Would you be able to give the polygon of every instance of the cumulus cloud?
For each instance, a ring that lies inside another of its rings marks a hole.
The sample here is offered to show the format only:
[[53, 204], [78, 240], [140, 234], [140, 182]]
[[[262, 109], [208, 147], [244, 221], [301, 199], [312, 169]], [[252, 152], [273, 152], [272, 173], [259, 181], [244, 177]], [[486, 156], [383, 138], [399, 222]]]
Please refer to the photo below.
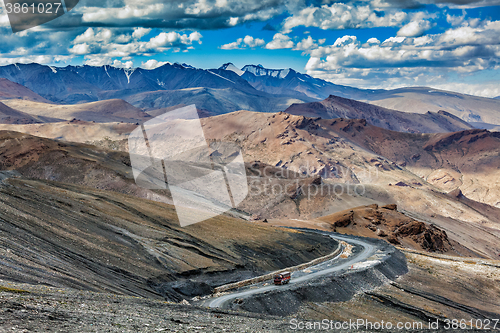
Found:
[[373, 3], [375, 7], [382, 8], [392, 7], [407, 8], [417, 8], [423, 5], [433, 4], [438, 5], [445, 5], [454, 8], [470, 8], [490, 6], [495, 6], [499, 4], [498, 0], [374, 0]]
[[412, 21], [405, 25], [397, 32], [397, 36], [414, 37], [419, 37], [423, 35], [424, 33], [432, 28], [432, 24], [428, 21], [426, 20], [419, 20], [417, 21]]
[[480, 62], [487, 61], [493, 64], [499, 62], [495, 57], [500, 47], [500, 21], [486, 21], [482, 26], [474, 28], [467, 26], [448, 29], [444, 33], [419, 37], [391, 37], [380, 43], [374, 39], [369, 39], [367, 43], [363, 44], [354, 36], [345, 36], [337, 39], [333, 45], [316, 48], [310, 52], [311, 56], [325, 59], [321, 61], [323, 68], [356, 67], [360, 68], [381, 66], [390, 67], [400, 66], [411, 67], [419, 64], [446, 67], [465, 66], [475, 61]]
[[420, 85], [429, 83], [431, 73], [438, 77], [444, 73], [455, 73], [459, 75], [470, 75], [486, 70], [496, 70], [500, 68], [500, 21], [485, 21], [480, 26], [472, 27], [468, 25], [451, 28], [440, 34], [429, 35], [418, 37], [410, 37], [396, 36], [388, 38], [381, 43], [376, 38], [370, 38], [366, 43], [362, 43], [356, 36], [344, 36], [338, 39], [331, 45], [321, 46], [309, 51], [310, 58], [306, 66], [308, 75], [318, 76], [342, 84], [364, 86], [369, 82], [382, 82], [387, 89], [392, 84], [407, 84]]
[[162, 66], [171, 62], [158, 61], [154, 59], [151, 59], [145, 62], [142, 62], [140, 67], [146, 69], [154, 69]]
[[[179, 33], [174, 31], [168, 32], [161, 32], [147, 41], [139, 40], [150, 31], [140, 30], [113, 30], [105, 28], [88, 28], [85, 32], [77, 36], [73, 42], [73, 46], [69, 48], [70, 53], [77, 55], [84, 55], [99, 54], [104, 59], [117, 57], [122, 58], [141, 55], [161, 53], [169, 49], [181, 51], [186, 49], [195, 43], [201, 44], [202, 35], [198, 32], [186, 33]], [[92, 63], [98, 61], [91, 58]]]
[[136, 39], [140, 39], [144, 36], [150, 33], [152, 29], [148, 29], [140, 27], [135, 29], [132, 35], [132, 37]]
[[243, 49], [248, 47], [251, 48], [259, 47], [265, 44], [265, 42], [263, 39], [255, 38], [249, 35], [248, 35], [243, 38], [238, 38], [237, 41], [220, 46], [220, 48], [226, 50], [239, 49]]
[[41, 55], [28, 55], [20, 57], [0, 57], [0, 66], [2, 66], [19, 63], [23, 64], [36, 63], [42, 64], [61, 63], [65, 63], [72, 58], [69, 56], [63, 56]]
[[90, 53], [90, 49], [88, 44], [86, 43], [82, 43], [76, 45], [71, 48], [70, 47], [70, 52], [77, 55], [84, 55]]
[[237, 41], [225, 44], [219, 47], [224, 50], [229, 50], [238, 49], [242, 48], [242, 44], [243, 40], [242, 38], [238, 38]]
[[[318, 46], [318, 45], [314, 39], [310, 36], [307, 36], [309, 37], [303, 39], [299, 42], [296, 45], [293, 49], [296, 50], [301, 50], [306, 51], [304, 50], [309, 50]], [[322, 40], [318, 42], [322, 45], [321, 41], [325, 42], [325, 40]]]
[[260, 46], [261, 46], [266, 43], [265, 42], [263, 39], [254, 38], [251, 36], [247, 35], [243, 40], [243, 42], [247, 45], [252, 48]]
[[284, 32], [289, 32], [294, 28], [299, 26], [312, 27], [317, 27], [324, 30], [331, 29], [342, 30], [340, 29], [360, 28], [401, 26], [404, 22], [408, 20], [408, 14], [400, 10], [390, 9], [383, 15], [369, 4], [361, 5], [339, 3], [335, 3], [331, 5], [324, 5], [320, 7], [310, 6], [300, 10], [296, 13], [286, 19], [283, 25]]
[[266, 45], [265, 48], [273, 50], [274, 49], [290, 49], [294, 47], [295, 45], [294, 43], [289, 36], [281, 33], [278, 33], [273, 36], [273, 40]]
[[[417, 8], [427, 4], [434, 4], [460, 7], [477, 7], [498, 4], [498, 0], [383, 0], [361, 1], [303, 0], [298, 1], [282, 0], [181, 0], [145, 0], [141, 1], [129, 0], [109, 0], [105, 1], [87, 0], [81, 0], [79, 4], [69, 13], [49, 24], [56, 27], [130, 27], [184, 29], [202, 30], [207, 29], [220, 29], [255, 21], [266, 21], [281, 14], [288, 13], [292, 14], [291, 18], [287, 19], [285, 28], [289, 29], [301, 25], [318, 26], [325, 29], [336, 29], [351, 28], [362, 26], [399, 26], [404, 18], [403, 12], [396, 10], [403, 8]], [[381, 11], [387, 12], [381, 16]], [[318, 19], [318, 24], [313, 23]]]
[[[299, 25], [317, 26], [323, 29], [335, 29], [384, 26], [399, 26], [404, 22], [406, 14], [399, 10], [403, 8], [417, 8], [430, 3], [463, 7], [477, 7], [491, 5], [498, 5], [498, 0], [374, 0], [370, 1], [302, 0], [297, 1], [281, 0], [173, 0], [166, 1], [161, 0], [80, 0], [79, 5], [65, 15], [47, 24], [51, 28], [86, 27], [118, 27], [127, 28], [140, 27], [144, 29], [153, 28], [202, 30], [207, 29], [221, 29], [256, 21], [266, 21], [283, 14], [291, 14], [285, 23], [285, 32]], [[1, 15], [0, 26], [8, 26], [7, 16]], [[272, 25], [266, 25], [267, 29], [273, 29]], [[0, 15], [4, 11], [0, 7]]]
[[78, 26], [95, 27], [130, 27], [187, 29], [217, 29], [224, 28], [253, 21], [264, 21], [282, 13], [286, 10], [286, 0], [263, 0], [259, 1], [249, 0], [173, 0], [169, 1], [153, 0], [136, 1], [132, 0], [105, 1], [83, 0], [71, 12], [50, 24], [60, 27], [74, 27]]

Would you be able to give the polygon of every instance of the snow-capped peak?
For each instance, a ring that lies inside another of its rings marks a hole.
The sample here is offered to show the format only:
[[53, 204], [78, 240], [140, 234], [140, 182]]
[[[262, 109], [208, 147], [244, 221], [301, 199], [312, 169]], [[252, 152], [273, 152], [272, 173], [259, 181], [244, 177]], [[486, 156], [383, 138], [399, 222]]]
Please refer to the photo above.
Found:
[[263, 66], [259, 64], [260, 65], [247, 65], [241, 69], [243, 70], [243, 71], [251, 73], [257, 76], [268, 76], [283, 79], [288, 75], [291, 69], [290, 68], [286, 69], [267, 69], [263, 67]]
[[238, 75], [240, 76], [244, 74], [244, 71], [241, 70], [237, 68], [234, 64], [230, 63], [227, 63], [223, 65], [218, 69], [223, 69], [225, 70], [232, 71]]

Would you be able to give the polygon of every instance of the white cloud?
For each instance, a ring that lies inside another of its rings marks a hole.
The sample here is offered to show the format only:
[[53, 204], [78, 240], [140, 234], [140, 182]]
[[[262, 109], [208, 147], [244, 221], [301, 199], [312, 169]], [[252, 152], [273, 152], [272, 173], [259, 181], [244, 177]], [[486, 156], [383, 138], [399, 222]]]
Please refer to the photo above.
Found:
[[248, 35], [243, 38], [239, 38], [234, 42], [223, 45], [219, 47], [224, 50], [243, 49], [248, 47], [253, 48], [257, 47], [262, 46], [266, 43], [263, 39], [255, 38], [249, 35]]
[[305, 50], [303, 51], [309, 50], [313, 48], [316, 48], [318, 45], [314, 39], [310, 36], [307, 36], [309, 37], [303, 39], [299, 42], [297, 44], [293, 49], [296, 50]]
[[[141, 38], [151, 31], [148, 29], [137, 29], [124, 31], [120, 30], [112, 31], [106, 28], [88, 28], [85, 32], [77, 36], [73, 42], [73, 46], [69, 48], [69, 52], [78, 55], [100, 54], [104, 58], [123, 58], [140, 55], [146, 55], [160, 53], [164, 52], [170, 49], [177, 50], [175, 49], [184, 50], [196, 43], [200, 45], [202, 36], [199, 32], [185, 33], [181, 33], [173, 31], [169, 32], [161, 32], [147, 41], [140, 41]], [[93, 63], [97, 60], [91, 59]]]
[[119, 60], [114, 60], [112, 64], [113, 67], [120, 68], [133, 68], [134, 64], [133, 61], [129, 61], [123, 62]]
[[75, 44], [89, 42], [87, 43], [100, 42], [109, 42], [111, 39], [113, 35], [110, 29], [100, 28], [97, 29], [97, 33], [96, 34], [93, 28], [88, 28], [84, 33], [76, 37], [74, 41]]
[[141, 28], [135, 28], [133, 33], [132, 36], [133, 38], [138, 39], [139, 39], [151, 32], [152, 29], [148, 29], [140, 27]]
[[[155, 28], [153, 27], [168, 28], [215, 29], [233, 26], [254, 20], [264, 21], [284, 12], [286, 8], [285, 1], [281, 0], [262, 0], [258, 1], [248, 0], [194, 0], [170, 1], [146, 0], [142, 1], [130, 0], [122, 0], [120, 5], [109, 6], [105, 0], [101, 3], [94, 1], [83, 2], [73, 10], [73, 21], [77, 20], [78, 26], [110, 26]], [[67, 23], [76, 24], [69, 19]]]
[[406, 37], [391, 37], [387, 39], [383, 42], [383, 44], [387, 44], [402, 43], [404, 40], [405, 42]]
[[108, 57], [104, 57], [97, 55], [86, 55], [84, 58], [84, 64], [86, 65], [99, 67], [98, 66], [110, 65], [112, 64], [112, 60]]
[[158, 61], [154, 59], [151, 59], [145, 62], [142, 62], [140, 67], [144, 68], [145, 69], [154, 69], [162, 66], [168, 63], [170, 62], [168, 62]]
[[[365, 43], [361, 43], [356, 36], [347, 35], [337, 39], [332, 45], [319, 46], [309, 51], [310, 58], [306, 66], [307, 74], [330, 80], [336, 83], [364, 87], [373, 87], [378, 85], [387, 88], [400, 85], [428, 85], [432, 79], [451, 73], [461, 76], [469, 76], [482, 71], [490, 71], [500, 69], [500, 21], [485, 21], [480, 26], [472, 27], [466, 24], [462, 26], [449, 29], [441, 34], [428, 35], [420, 37], [390, 37], [381, 43], [375, 38], [371, 38]], [[472, 83], [467, 90], [464, 82], [461, 92], [479, 94], [494, 94], [495, 90], [489, 85], [488, 89]], [[440, 79], [434, 84], [445, 84], [444, 79]]]
[[264, 45], [265, 43], [264, 39], [254, 38], [251, 36], [247, 35], [243, 40], [243, 42], [247, 45], [252, 48]]
[[48, 64], [61, 64], [66, 63], [71, 60], [72, 56], [63, 56], [41, 55], [30, 55], [32, 56], [14, 57], [11, 58], [7, 57], [0, 57], [0, 66], [4, 66], [6, 65], [18, 63], [27, 64], [31, 63]]
[[367, 41], [368, 44], [380, 44], [380, 42], [377, 38], [373, 37], [371, 39], [370, 37]]
[[238, 38], [237, 41], [222, 45], [223, 46], [220, 46], [221, 49], [226, 50], [240, 49], [241, 48], [241, 44], [243, 40], [242, 38]]
[[277, 33], [273, 36], [273, 40], [266, 45], [265, 48], [268, 49], [289, 49], [293, 48], [295, 44], [294, 43], [289, 36], [281, 33]]
[[81, 55], [88, 54], [90, 51], [89, 45], [85, 43], [81, 43], [83, 44], [77, 44], [70, 48], [70, 52], [75, 54], [77, 55]]
[[397, 36], [414, 37], [419, 37], [423, 35], [424, 33], [432, 28], [432, 24], [428, 21], [424, 20], [419, 20], [417, 21], [412, 21], [405, 25], [397, 32]]
[[408, 14], [400, 10], [392, 9], [388, 9], [382, 17], [370, 4], [362, 5], [356, 5], [340, 3], [335, 3], [331, 5], [324, 5], [320, 7], [309, 6], [298, 11], [286, 19], [283, 26], [283, 32], [289, 32], [294, 28], [299, 26], [312, 27], [317, 27], [321, 29], [339, 29], [381, 27], [401, 26], [408, 18]]
[[462, 11], [462, 15], [460, 16], [455, 16], [448, 14], [446, 16], [446, 21], [453, 26], [458, 26], [462, 24], [465, 20], [466, 12], [464, 8]]

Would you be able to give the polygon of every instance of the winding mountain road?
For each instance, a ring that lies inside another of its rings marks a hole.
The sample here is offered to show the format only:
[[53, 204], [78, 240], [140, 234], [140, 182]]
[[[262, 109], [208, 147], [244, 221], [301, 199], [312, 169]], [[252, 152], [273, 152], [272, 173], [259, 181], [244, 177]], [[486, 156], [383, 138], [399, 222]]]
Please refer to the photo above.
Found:
[[[346, 235], [328, 235], [331, 237], [339, 241], [343, 241], [362, 248], [361, 252], [353, 253], [348, 259], [337, 264], [333, 264], [333, 261], [339, 257], [340, 255], [323, 263], [310, 267], [306, 271], [309, 272], [299, 271], [292, 273], [292, 278], [289, 283], [290, 285], [302, 283], [321, 276], [347, 269], [356, 263], [364, 261], [375, 254], [378, 249], [378, 247], [363, 240]], [[251, 295], [262, 293], [279, 288], [283, 288], [283, 286], [267, 285], [268, 286], [261, 285], [259, 287], [242, 291], [238, 291], [215, 298], [211, 299], [210, 300], [207, 305], [211, 308], [219, 308], [229, 301], [238, 298], [247, 297]]]

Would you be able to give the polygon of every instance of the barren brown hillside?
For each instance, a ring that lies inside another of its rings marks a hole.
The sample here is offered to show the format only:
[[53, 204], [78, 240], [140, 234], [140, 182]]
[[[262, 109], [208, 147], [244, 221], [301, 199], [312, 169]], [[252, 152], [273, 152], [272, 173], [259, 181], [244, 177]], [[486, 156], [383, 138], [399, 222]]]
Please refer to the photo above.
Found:
[[373, 152], [393, 161], [398, 165], [412, 172], [431, 184], [444, 191], [451, 191], [459, 188], [465, 196], [471, 199], [500, 208], [500, 133], [477, 129], [443, 134], [415, 135], [388, 131], [366, 124], [362, 121], [354, 120], [337, 120], [329, 123], [323, 120], [319, 122], [330, 127], [344, 137]]
[[16, 110], [0, 102], [0, 124], [11, 124], [15, 125], [22, 124], [27, 124], [42, 123], [48, 121], [57, 121], [57, 119], [41, 116], [32, 115], [21, 111]]
[[[419, 173], [412, 163], [421, 159], [423, 166], [427, 160], [430, 166], [424, 170], [433, 170], [440, 161], [436, 153], [423, 149], [432, 139], [453, 137], [459, 134], [414, 134], [389, 131], [370, 125], [365, 120], [335, 120], [314, 119], [282, 113], [272, 115], [248, 112], [238, 112], [204, 119], [204, 128], [207, 138], [235, 142], [244, 147], [246, 161], [259, 161], [256, 165], [265, 164], [283, 171], [275, 176], [266, 175], [255, 181], [252, 194], [242, 205], [242, 209], [269, 218], [305, 219], [323, 216], [361, 205], [376, 204], [382, 205], [396, 203], [401, 210], [409, 213], [415, 219], [433, 223], [445, 230], [450, 239], [464, 245], [480, 255], [496, 258], [500, 253], [500, 222], [497, 216], [490, 212], [498, 210], [490, 205], [488, 210], [476, 208], [481, 203], [496, 203], [471, 196], [464, 190], [464, 195], [472, 201], [446, 194], [454, 188], [440, 188], [438, 183]], [[470, 136], [465, 142], [471, 142], [470, 158], [461, 158], [467, 151], [456, 151], [455, 159], [440, 157], [451, 171], [463, 170], [464, 176], [473, 175], [487, 189], [492, 197], [499, 196], [495, 181], [490, 180], [491, 175], [498, 171], [494, 166], [498, 161], [496, 136], [481, 131], [469, 130], [458, 135]], [[468, 173], [471, 167], [478, 172], [483, 168], [484, 175]], [[457, 150], [452, 141], [448, 149], [450, 154]], [[317, 176], [321, 176], [316, 184], [310, 182]], [[472, 148], [479, 147], [476, 154]], [[303, 182], [297, 184], [297, 177]], [[419, 155], [420, 151], [428, 153]]]
[[179, 226], [173, 206], [122, 194], [63, 183], [22, 179], [2, 172], [0, 176], [0, 251], [3, 263], [0, 278], [15, 281], [96, 291], [106, 291], [121, 294], [178, 301], [182, 299], [210, 293], [214, 286], [282, 268], [296, 265], [333, 252], [338, 244], [329, 237], [255, 224], [226, 216], [220, 216], [205, 222], [183, 228]]
[[[333, 120], [315, 119], [283, 113], [271, 114], [241, 111], [235, 113], [202, 119], [203, 127], [208, 141], [230, 141], [242, 146], [249, 176], [249, 195], [238, 208], [249, 216], [254, 215], [264, 218], [297, 219], [317, 218], [358, 206], [374, 204], [383, 205], [395, 203], [401, 211], [408, 212], [416, 220], [434, 223], [446, 232], [450, 240], [462, 244], [478, 255], [496, 258], [499, 254], [500, 224], [495, 207], [484, 205], [489, 209], [477, 209], [478, 205], [489, 203], [470, 195], [466, 190], [462, 190], [464, 198], [446, 194], [454, 189], [452, 181], [443, 186], [433, 178], [422, 177], [416, 168], [420, 151], [425, 152], [420, 157], [421, 163], [429, 160], [427, 170], [434, 170], [436, 153], [424, 149], [428, 143], [434, 146], [457, 134], [441, 135], [399, 133], [378, 128], [362, 120]], [[3, 168], [20, 169], [23, 175], [40, 179], [57, 180], [111, 190], [170, 203], [169, 193], [138, 188], [133, 181], [127, 154], [83, 145], [71, 144], [11, 133], [6, 135], [2, 153], [11, 164]], [[471, 145], [489, 142], [469, 165], [476, 170], [495, 163], [495, 136], [480, 137], [486, 132], [479, 132], [478, 140], [471, 140]], [[460, 179], [460, 172], [465, 172], [468, 159], [458, 166], [460, 153], [445, 166], [455, 173], [454, 179]], [[495, 195], [495, 183], [482, 182], [491, 189], [490, 195]], [[467, 131], [461, 135], [476, 138], [476, 131]]]
[[473, 128], [471, 125], [450, 113], [444, 111], [432, 112], [406, 112], [398, 111], [371, 104], [361, 102], [354, 100], [331, 95], [323, 101], [299, 104], [294, 104], [285, 110], [286, 113], [311, 117], [320, 117], [324, 119], [344, 118], [353, 119], [364, 119], [372, 125], [391, 130], [403, 132], [416, 133], [432, 133], [451, 132]]
[[70, 120], [74, 118], [90, 122], [94, 121], [100, 123], [123, 121], [129, 123], [142, 122], [151, 118], [148, 114], [120, 99], [110, 99], [110, 100], [72, 105], [61, 105], [36, 102], [25, 100], [5, 100], [4, 103], [12, 108], [29, 114], [35, 116], [40, 116], [51, 117], [66, 120]]

